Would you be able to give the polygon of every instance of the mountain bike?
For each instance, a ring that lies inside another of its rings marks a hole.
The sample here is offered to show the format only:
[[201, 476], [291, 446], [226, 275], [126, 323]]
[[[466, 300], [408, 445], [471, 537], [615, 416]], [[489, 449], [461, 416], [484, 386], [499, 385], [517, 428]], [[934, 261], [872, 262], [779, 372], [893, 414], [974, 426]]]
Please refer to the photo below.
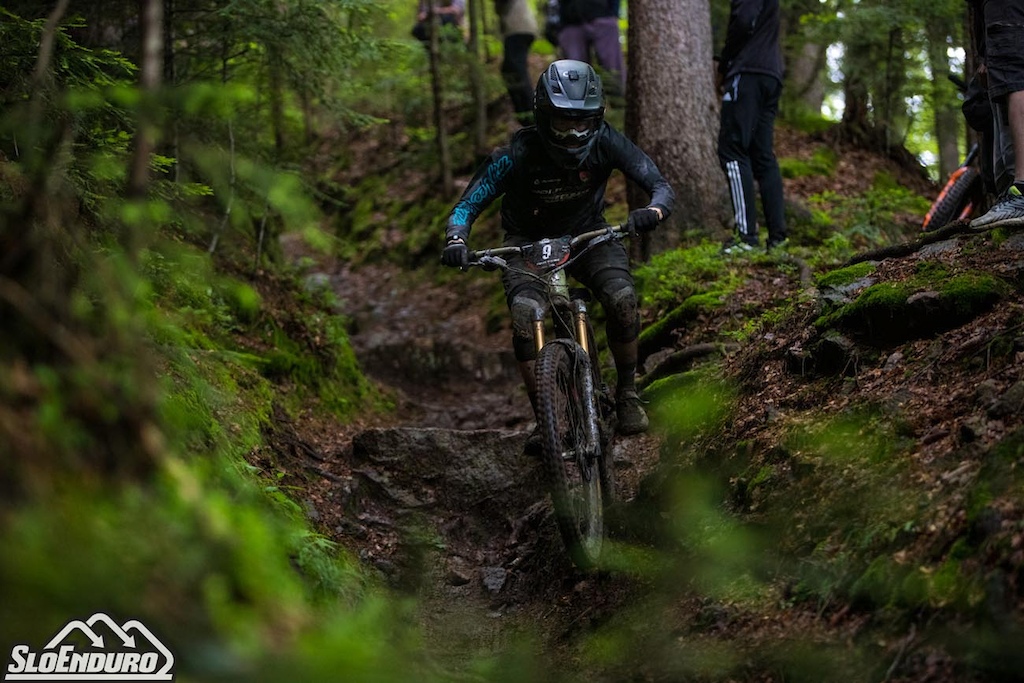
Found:
[[[961, 165], [951, 173], [944, 186], [931, 205], [921, 225], [921, 232], [934, 231], [956, 220], [966, 220], [974, 215], [976, 209], [982, 205], [985, 193], [979, 157], [981, 148], [978, 143], [973, 143]], [[947, 77], [965, 96], [968, 91], [968, 84], [961, 77], [947, 73]]]
[[[537, 419], [542, 437], [541, 457], [546, 470], [546, 478], [560, 534], [574, 563], [583, 570], [595, 569], [601, 556], [604, 534], [604, 507], [614, 500], [614, 478], [609, 447], [614, 428], [615, 406], [607, 384], [602, 380], [593, 325], [587, 308], [591, 295], [584, 287], [570, 288], [567, 268], [585, 253], [603, 242], [622, 239], [627, 232], [620, 224], [572, 236], [546, 238], [520, 246], [506, 246], [470, 252], [470, 265], [490, 270], [517, 270], [546, 284], [547, 306], [538, 311], [533, 322], [537, 351], [535, 370], [537, 382]], [[521, 256], [523, 266], [513, 265], [505, 259], [509, 256]]]
[[980, 205], [981, 196], [984, 191], [981, 173], [977, 163], [980, 146], [974, 142], [962, 163], [949, 177], [946, 183], [930, 207], [922, 223], [921, 230], [925, 232], [938, 229], [956, 220], [965, 220], [971, 217], [976, 207]]

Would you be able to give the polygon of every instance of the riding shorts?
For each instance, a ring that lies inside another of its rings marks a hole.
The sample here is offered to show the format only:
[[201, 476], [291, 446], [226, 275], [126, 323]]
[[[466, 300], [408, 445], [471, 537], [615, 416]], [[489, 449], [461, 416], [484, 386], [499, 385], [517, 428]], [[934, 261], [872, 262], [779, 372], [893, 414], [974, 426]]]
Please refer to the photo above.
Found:
[[991, 100], [997, 101], [1010, 93], [1024, 90], [1024, 4], [1019, 0], [984, 0], [981, 4], [984, 15], [985, 30], [983, 52], [983, 60], [987, 69], [988, 91]]
[[[639, 333], [639, 316], [634, 281], [630, 271], [628, 255], [624, 245], [618, 241], [608, 241], [587, 252], [570, 266], [567, 271], [570, 276], [591, 291], [600, 300], [606, 316], [609, 339], [623, 343], [635, 340]], [[547, 295], [546, 284], [523, 272], [524, 264], [520, 257], [509, 258], [510, 269], [504, 270], [503, 281], [507, 304], [512, 315], [513, 333], [513, 349], [517, 360], [523, 361], [536, 359], [536, 350], [533, 338], [533, 323], [535, 312], [547, 308]], [[509, 236], [503, 243], [507, 246], [520, 246], [532, 240]]]

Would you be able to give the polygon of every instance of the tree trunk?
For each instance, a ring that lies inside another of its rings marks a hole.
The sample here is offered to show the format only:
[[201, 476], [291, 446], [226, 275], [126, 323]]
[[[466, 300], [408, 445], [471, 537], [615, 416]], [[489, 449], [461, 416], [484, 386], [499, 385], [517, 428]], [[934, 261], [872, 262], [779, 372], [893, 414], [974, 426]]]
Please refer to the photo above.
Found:
[[[719, 107], [713, 80], [710, 9], [708, 0], [632, 0], [629, 4], [629, 35], [627, 99], [625, 133], [652, 158], [675, 191], [676, 203], [673, 215], [645, 241], [639, 256], [643, 258], [679, 245], [683, 231], [696, 230], [707, 234], [711, 229], [724, 227], [727, 200], [725, 183], [717, 156], [716, 145]], [[630, 208], [644, 206], [650, 200], [639, 188], [629, 187], [628, 194]], [[684, 89], [675, 84], [687, 84]]]
[[[150, 159], [155, 145], [155, 122], [152, 116], [153, 101], [155, 93], [161, 82], [163, 47], [163, 0], [143, 0], [139, 16], [141, 40], [139, 79], [143, 97], [136, 126], [134, 146], [130, 163], [127, 193], [130, 198], [141, 198], [145, 196], [148, 184]], [[129, 247], [128, 254], [134, 253]], [[126, 241], [132, 242], [126, 235]], [[130, 228], [125, 232], [132, 233]]]
[[474, 126], [474, 140], [475, 156], [479, 159], [486, 157], [489, 151], [487, 147], [487, 110], [486, 93], [484, 88], [480, 50], [480, 36], [485, 28], [481, 0], [470, 0], [468, 4], [469, 38], [469, 45], [468, 54], [470, 73], [471, 94], [475, 109]]
[[943, 184], [950, 174], [958, 167], [960, 162], [959, 132], [961, 117], [959, 103], [954, 86], [946, 76], [951, 73], [949, 60], [947, 54], [947, 38], [952, 31], [952, 27], [936, 21], [930, 21], [927, 26], [928, 36], [928, 59], [933, 76], [931, 92], [933, 108], [935, 115], [934, 128], [938, 151], [939, 182]]
[[[808, 37], [808, 32], [802, 28], [802, 19], [809, 15], [817, 15], [827, 11], [819, 0], [802, 0], [789, 3], [783, 3], [781, 7], [781, 40], [784, 51], [784, 62], [786, 66], [785, 85], [783, 93], [784, 102], [797, 105], [801, 108], [820, 115], [825, 93], [823, 74], [826, 64], [827, 41]], [[783, 105], [782, 112], [792, 107]]]
[[782, 91], [791, 93], [787, 100], [798, 103], [806, 110], [820, 115], [824, 100], [825, 88], [822, 74], [826, 65], [826, 45], [809, 42], [804, 42], [797, 53], [788, 60], [787, 75], [788, 87]]
[[434, 0], [427, 1], [429, 41], [428, 46], [433, 104], [433, 117], [436, 133], [436, 142], [438, 151], [442, 185], [445, 196], [452, 196], [454, 189], [454, 182], [446, 127], [443, 110], [443, 86], [440, 62], [439, 25], [438, 17], [434, 11]]
[[274, 147], [276, 158], [281, 159], [285, 145], [284, 138], [284, 89], [283, 58], [274, 47], [270, 46], [268, 53], [268, 70], [270, 114], [274, 140]]

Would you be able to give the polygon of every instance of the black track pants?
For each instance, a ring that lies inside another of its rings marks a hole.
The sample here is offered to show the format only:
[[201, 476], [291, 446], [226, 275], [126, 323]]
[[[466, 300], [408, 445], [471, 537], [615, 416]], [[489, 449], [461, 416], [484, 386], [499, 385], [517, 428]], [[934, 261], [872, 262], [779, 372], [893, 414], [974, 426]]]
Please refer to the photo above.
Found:
[[778, 79], [764, 74], [741, 73], [732, 78], [723, 97], [718, 145], [718, 155], [728, 183], [739, 238], [751, 245], [758, 244], [758, 232], [754, 180], [759, 184], [770, 244], [786, 238], [782, 178], [773, 149], [774, 127], [782, 85]]

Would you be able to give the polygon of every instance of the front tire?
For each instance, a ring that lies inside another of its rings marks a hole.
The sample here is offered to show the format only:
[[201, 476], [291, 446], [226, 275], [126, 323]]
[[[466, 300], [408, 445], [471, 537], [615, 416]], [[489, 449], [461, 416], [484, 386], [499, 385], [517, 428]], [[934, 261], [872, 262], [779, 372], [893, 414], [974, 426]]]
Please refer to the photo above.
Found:
[[981, 187], [981, 176], [979, 171], [972, 166], [962, 166], [953, 173], [928, 212], [922, 224], [921, 230], [929, 232], [941, 228], [955, 220], [963, 220], [969, 217], [973, 206], [973, 202]]
[[572, 344], [553, 342], [543, 347], [538, 355], [536, 366], [538, 386], [538, 418], [543, 440], [542, 456], [548, 473], [548, 481], [557, 523], [564, 542], [575, 564], [586, 571], [595, 568], [600, 558], [604, 535], [601, 473], [599, 463], [602, 459], [600, 438], [597, 445], [598, 454], [587, 454], [588, 433], [593, 433], [584, 401], [595, 402], [594, 392], [586, 393], [591, 370], [589, 361], [581, 349]]

